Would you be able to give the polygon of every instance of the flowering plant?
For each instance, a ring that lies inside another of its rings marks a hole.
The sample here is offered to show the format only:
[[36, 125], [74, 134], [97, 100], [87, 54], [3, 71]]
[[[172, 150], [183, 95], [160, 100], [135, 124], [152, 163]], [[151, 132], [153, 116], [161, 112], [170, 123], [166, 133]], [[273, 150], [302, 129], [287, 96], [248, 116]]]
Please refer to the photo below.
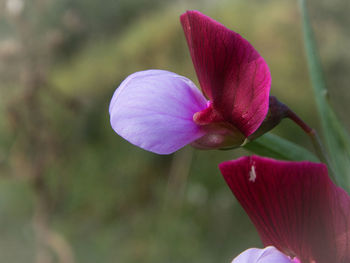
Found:
[[195, 147], [205, 149], [220, 148], [240, 145], [257, 130], [264, 120], [268, 111], [269, 97], [271, 78], [267, 64], [250, 43], [234, 32], [208, 17], [196, 11], [189, 11], [181, 16], [181, 21], [203, 94], [196, 87], [189, 79], [171, 72], [160, 70], [150, 70], [134, 73], [127, 78], [114, 93], [110, 106], [111, 123], [114, 130], [123, 137], [132, 143], [144, 149], [161, 154], [169, 154], [190, 143]]
[[[294, 112], [274, 97], [269, 96], [271, 81], [270, 71], [264, 59], [247, 40], [237, 33], [197, 11], [187, 11], [180, 18], [199, 83], [201, 91], [187, 78], [168, 71], [153, 69], [134, 73], [125, 79], [113, 95], [109, 109], [112, 128], [121, 136], [133, 144], [149, 151], [160, 154], [170, 154], [189, 144], [198, 149], [211, 149], [234, 148], [247, 144], [254, 145], [254, 140], [268, 132], [284, 118], [290, 118], [309, 135], [315, 147], [316, 157], [311, 154], [313, 160], [325, 163], [305, 162], [294, 162], [305, 156], [305, 150], [281, 139], [272, 139], [267, 144], [279, 144], [279, 152], [293, 152], [285, 162], [259, 156], [245, 157], [220, 164], [220, 169], [231, 190], [248, 214], [256, 227], [266, 248], [262, 249], [249, 249], [234, 259], [232, 263], [255, 262], [291, 262], [314, 263], [332, 262], [341, 263], [350, 262], [350, 198], [345, 190], [349, 190], [350, 162], [350, 145], [347, 133], [336, 117], [332, 109], [324, 97], [325, 88], [305, 6], [302, 0], [301, 6], [309, 66], [327, 147], [324, 147], [315, 130], [311, 128]], [[260, 149], [267, 145], [262, 143], [255, 147], [247, 148], [257, 154], [264, 152], [266, 157], [276, 157]], [[334, 181], [329, 178], [328, 170]]]

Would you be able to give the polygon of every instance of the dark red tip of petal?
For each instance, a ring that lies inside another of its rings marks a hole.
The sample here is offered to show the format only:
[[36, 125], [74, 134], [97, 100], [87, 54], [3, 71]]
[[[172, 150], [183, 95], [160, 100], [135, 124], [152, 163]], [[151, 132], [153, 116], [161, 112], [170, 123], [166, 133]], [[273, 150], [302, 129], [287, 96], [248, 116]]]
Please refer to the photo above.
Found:
[[267, 113], [271, 78], [267, 64], [264, 60], [248, 41], [243, 38], [238, 34], [228, 29], [221, 24], [197, 11], [187, 11], [180, 18], [187, 41], [194, 66], [202, 89], [206, 96], [213, 102], [213, 106], [225, 119], [236, 127], [247, 137], [253, 133], [260, 125], [264, 119]]
[[258, 230], [265, 246], [272, 245], [291, 257], [296, 256], [304, 262], [330, 263], [328, 262], [341, 263], [350, 262], [350, 235], [349, 231], [350, 223], [350, 197], [340, 188], [333, 184], [328, 176], [326, 165], [307, 162], [296, 162], [278, 161], [261, 157], [253, 156], [251, 157], [243, 157], [237, 160], [222, 163], [219, 167], [227, 183], [236, 197], [248, 214]]

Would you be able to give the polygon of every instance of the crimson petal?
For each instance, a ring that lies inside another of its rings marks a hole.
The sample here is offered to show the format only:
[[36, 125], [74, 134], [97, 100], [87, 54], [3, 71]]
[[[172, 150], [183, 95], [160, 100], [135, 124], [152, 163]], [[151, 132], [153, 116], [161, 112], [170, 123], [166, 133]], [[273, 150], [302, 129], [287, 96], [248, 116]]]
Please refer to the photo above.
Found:
[[237, 160], [220, 163], [220, 169], [227, 183], [236, 197], [248, 214], [255, 225], [265, 246], [273, 245], [284, 253], [292, 257], [296, 256], [303, 262], [330, 263], [328, 262], [341, 263], [350, 262], [350, 197], [345, 191], [338, 187], [329, 179], [326, 165], [307, 162], [295, 162], [279, 161], [261, 157], [254, 156], [250, 157], [243, 157]]
[[202, 89], [205, 94], [213, 103], [212, 105], [215, 111], [241, 131], [247, 137], [253, 133], [260, 125], [266, 116], [268, 109], [268, 100], [271, 81], [270, 73], [267, 65], [264, 60], [248, 41], [243, 38], [238, 34], [228, 29], [221, 24], [197, 11], [188, 11], [181, 16], [181, 21], [186, 37], [193, 63]]

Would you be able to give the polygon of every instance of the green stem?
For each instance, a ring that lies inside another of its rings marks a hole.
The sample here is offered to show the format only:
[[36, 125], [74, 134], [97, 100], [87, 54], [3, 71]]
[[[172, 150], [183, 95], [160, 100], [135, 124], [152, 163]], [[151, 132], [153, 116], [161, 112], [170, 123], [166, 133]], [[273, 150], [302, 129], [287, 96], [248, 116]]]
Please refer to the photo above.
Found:
[[309, 18], [306, 4], [306, 0], [299, 0], [300, 6], [303, 25], [303, 29], [305, 44], [306, 53], [310, 74], [313, 85], [317, 87], [317, 93], [322, 96], [316, 96], [317, 103], [322, 103], [322, 99], [327, 100], [328, 91], [326, 87], [320, 60], [315, 41]]
[[288, 118], [290, 119], [300, 127], [309, 137], [310, 138], [316, 153], [319, 159], [328, 166], [330, 175], [334, 181], [336, 183], [338, 182], [337, 181], [334, 175], [334, 170], [333, 172], [332, 167], [329, 158], [321, 141], [318, 135], [316, 130], [312, 128], [308, 125], [294, 112], [288, 108], [287, 112], [286, 113]]
[[320, 60], [313, 32], [308, 14], [306, 0], [299, 0], [301, 14], [305, 48], [309, 71], [311, 79], [312, 87], [314, 91], [316, 103], [323, 133], [330, 159], [328, 167], [330, 170], [334, 171], [334, 175], [341, 186], [349, 192], [350, 192], [350, 138], [347, 132], [337, 117], [328, 100], [328, 93]]

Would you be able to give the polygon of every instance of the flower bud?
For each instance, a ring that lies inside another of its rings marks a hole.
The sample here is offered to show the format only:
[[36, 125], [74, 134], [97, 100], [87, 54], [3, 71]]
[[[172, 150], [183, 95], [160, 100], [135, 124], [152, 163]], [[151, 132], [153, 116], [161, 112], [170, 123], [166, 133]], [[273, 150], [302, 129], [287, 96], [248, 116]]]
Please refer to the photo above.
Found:
[[277, 100], [277, 98], [273, 96], [269, 96], [269, 108], [268, 113], [265, 119], [257, 130], [251, 135], [248, 138], [250, 141], [255, 139], [270, 131], [271, 130], [280, 123], [282, 119], [287, 117], [289, 108], [284, 104]]

